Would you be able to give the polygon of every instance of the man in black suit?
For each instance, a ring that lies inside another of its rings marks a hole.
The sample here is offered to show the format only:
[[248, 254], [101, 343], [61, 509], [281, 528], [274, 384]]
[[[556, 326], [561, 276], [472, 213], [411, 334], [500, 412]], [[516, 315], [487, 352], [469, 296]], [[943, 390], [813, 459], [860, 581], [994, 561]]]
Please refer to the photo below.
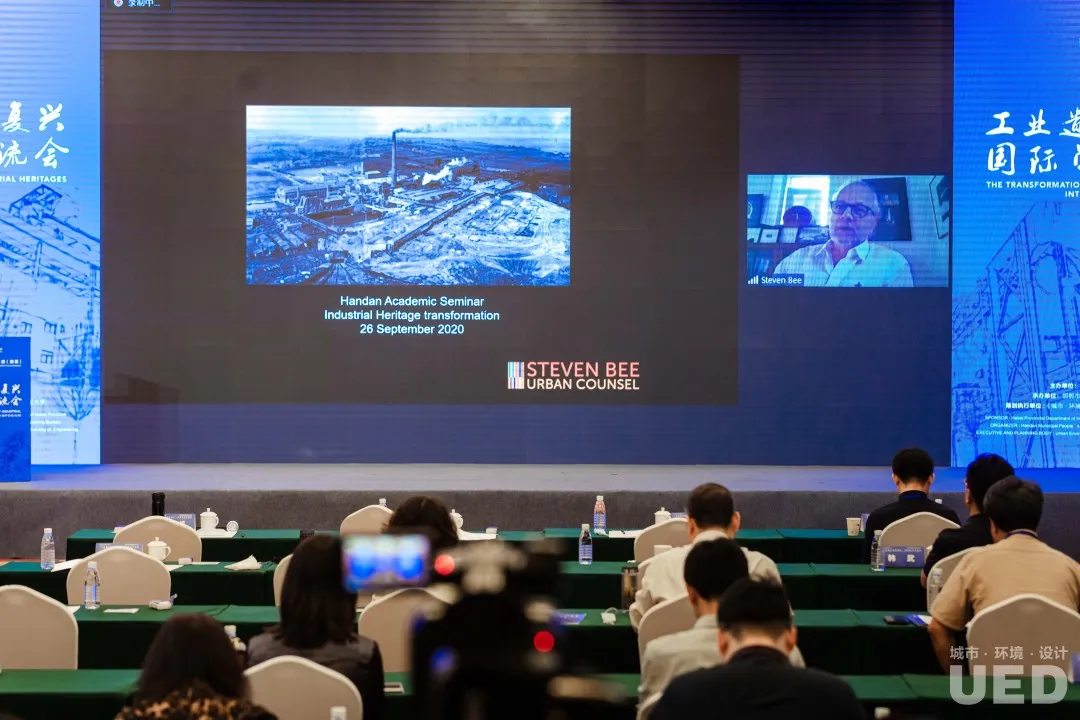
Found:
[[851, 687], [841, 679], [819, 671], [795, 667], [789, 662], [789, 655], [796, 643], [796, 634], [788, 601], [782, 587], [771, 583], [744, 579], [735, 582], [722, 598], [717, 612], [718, 644], [726, 664], [691, 672], [674, 679], [652, 711], [651, 720], [791, 720], [818, 718], [832, 720], [861, 720], [866, 716]]
[[945, 518], [959, 525], [959, 518], [956, 512], [935, 502], [927, 496], [934, 479], [934, 464], [932, 458], [923, 450], [916, 448], [903, 449], [895, 455], [892, 462], [892, 478], [899, 494], [897, 501], [881, 507], [870, 513], [867, 519], [862, 550], [862, 561], [869, 564], [871, 546], [875, 531], [884, 529], [893, 522], [920, 512], [929, 512]]
[[987, 492], [991, 485], [1002, 479], [1013, 476], [1015, 472], [1011, 464], [999, 455], [987, 453], [980, 455], [967, 466], [965, 478], [965, 504], [969, 512], [969, 520], [959, 528], [942, 530], [934, 542], [931, 551], [926, 557], [921, 579], [922, 584], [925, 588], [929, 573], [938, 561], [967, 549], [993, 544], [990, 527], [990, 521], [983, 513], [983, 503]]

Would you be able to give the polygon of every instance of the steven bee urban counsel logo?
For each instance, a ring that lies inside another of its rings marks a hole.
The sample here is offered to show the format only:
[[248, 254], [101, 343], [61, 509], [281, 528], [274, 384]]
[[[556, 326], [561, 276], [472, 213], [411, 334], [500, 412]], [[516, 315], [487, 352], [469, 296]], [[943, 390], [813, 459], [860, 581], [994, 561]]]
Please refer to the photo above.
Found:
[[616, 391], [636, 391], [640, 389], [640, 363], [636, 361], [512, 361], [507, 363], [507, 388], [513, 390]]

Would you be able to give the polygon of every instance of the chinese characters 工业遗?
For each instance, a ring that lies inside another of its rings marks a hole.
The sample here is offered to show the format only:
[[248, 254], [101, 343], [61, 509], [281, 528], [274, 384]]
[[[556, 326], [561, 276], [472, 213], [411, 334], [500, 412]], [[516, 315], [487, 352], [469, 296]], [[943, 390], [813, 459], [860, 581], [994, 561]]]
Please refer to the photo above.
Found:
[[[1010, 141], [1004, 141], [989, 149], [987, 159], [987, 170], [1009, 176], [1014, 175], [1016, 171], [1017, 144]], [[1033, 139], [1031, 147], [1027, 148], [1030, 175], [1054, 172], [1058, 167], [1053, 148], [1044, 146], [1042, 140]], [[1035, 138], [1054, 135], [1047, 127], [1047, 121], [1044, 116], [1044, 109], [1039, 109], [1037, 114], [1031, 114], [1027, 130], [1022, 133], [1022, 137]], [[1080, 107], [1077, 107], [1063, 124], [1056, 136], [1080, 139]], [[1015, 135], [1017, 129], [1008, 124], [1012, 113], [1004, 111], [993, 115], [999, 124], [985, 133], [988, 136]], [[1080, 169], [1080, 141], [1075, 146], [1072, 163], [1075, 168]]]
[[[47, 104], [39, 108], [38, 132], [42, 137], [49, 132], [48, 138], [41, 141], [40, 149], [33, 155], [34, 159], [41, 162], [43, 167], [53, 169], [58, 168], [58, 154], [68, 154], [71, 150], [56, 141], [56, 133], [64, 132], [65, 126], [61, 119], [62, 103]], [[13, 138], [6, 142], [0, 139], [0, 167], [6, 168], [15, 165], [25, 165], [29, 159], [25, 154], [22, 146], [17, 139]], [[9, 105], [9, 113], [6, 121], [0, 124], [0, 130], [6, 134], [30, 133], [29, 129], [23, 127], [22, 102], [12, 101]]]

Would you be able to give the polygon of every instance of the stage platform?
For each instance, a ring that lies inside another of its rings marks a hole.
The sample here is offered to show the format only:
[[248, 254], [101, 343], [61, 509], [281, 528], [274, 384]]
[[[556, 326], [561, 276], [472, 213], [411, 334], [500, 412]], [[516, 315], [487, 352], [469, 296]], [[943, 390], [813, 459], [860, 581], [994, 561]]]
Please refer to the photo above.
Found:
[[[0, 557], [36, 557], [43, 527], [50, 526], [61, 539], [80, 528], [107, 528], [133, 521], [150, 513], [150, 492], [164, 491], [168, 512], [199, 512], [212, 507], [224, 522], [235, 519], [242, 528], [336, 528], [347, 513], [385, 497], [391, 506], [414, 493], [438, 495], [465, 517], [466, 529], [572, 527], [590, 521], [594, 495], [604, 494], [611, 527], [644, 527], [659, 507], [683, 510], [687, 493], [702, 482], [721, 482], [733, 491], [746, 528], [844, 528], [845, 520], [890, 501], [893, 496], [889, 468], [859, 467], [527, 465], [425, 465], [239, 464], [199, 465], [179, 464], [36, 468], [33, 482], [0, 484]], [[1019, 473], [1049, 493], [1041, 534], [1049, 543], [1075, 557], [1080, 556], [1080, 470], [1033, 470]], [[963, 517], [963, 468], [941, 468], [933, 491]]]

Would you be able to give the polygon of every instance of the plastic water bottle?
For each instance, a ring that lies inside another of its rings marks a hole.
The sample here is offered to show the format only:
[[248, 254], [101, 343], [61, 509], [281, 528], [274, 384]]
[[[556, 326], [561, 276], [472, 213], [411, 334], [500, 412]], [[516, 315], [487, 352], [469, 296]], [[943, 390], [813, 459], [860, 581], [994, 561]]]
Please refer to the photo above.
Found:
[[870, 566], [872, 571], [884, 571], [884, 566], [880, 545], [882, 533], [882, 530], [875, 530], [872, 542], [870, 554]]
[[940, 567], [934, 567], [931, 571], [927, 584], [927, 610], [929, 611], [941, 590], [944, 583], [943, 578], [944, 573]]
[[83, 608], [90, 610], [94, 610], [100, 608], [100, 579], [96, 561], [89, 561], [87, 564], [86, 578], [84, 584], [84, 595]]
[[596, 534], [606, 534], [606, 506], [602, 495], [598, 495], [594, 506], [593, 523], [593, 529]]
[[588, 524], [582, 524], [581, 528], [581, 533], [579, 539], [579, 563], [583, 565], [591, 565], [593, 556], [593, 540], [590, 534]]
[[41, 542], [40, 555], [40, 566], [42, 570], [51, 571], [55, 565], [55, 540], [51, 528], [45, 528]]
[[331, 708], [330, 720], [347, 720], [347, 709], [342, 706], [336, 706]]

